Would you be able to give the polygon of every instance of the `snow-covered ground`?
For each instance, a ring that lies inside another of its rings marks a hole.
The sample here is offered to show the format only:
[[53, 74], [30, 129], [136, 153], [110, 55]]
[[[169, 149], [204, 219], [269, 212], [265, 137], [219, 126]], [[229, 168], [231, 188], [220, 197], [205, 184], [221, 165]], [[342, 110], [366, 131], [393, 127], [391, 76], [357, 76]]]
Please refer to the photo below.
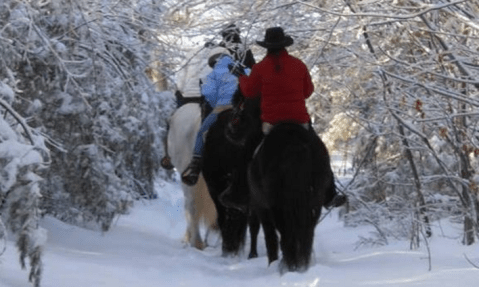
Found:
[[[314, 264], [306, 273], [287, 273], [281, 277], [277, 270], [277, 263], [268, 267], [263, 238], [259, 242], [259, 259], [247, 260], [248, 247], [243, 255], [238, 258], [221, 258], [220, 242], [217, 236], [210, 237], [210, 247], [203, 251], [184, 246], [181, 241], [185, 230], [185, 222], [183, 214], [183, 196], [178, 184], [162, 183], [158, 185], [159, 199], [137, 203], [129, 215], [120, 217], [109, 232], [103, 234], [67, 225], [50, 217], [43, 219], [42, 224], [48, 231], [48, 240], [44, 253], [44, 270], [42, 287], [107, 287], [193, 286], [197, 287], [226, 286], [309, 286], [339, 286], [343, 287], [364, 286], [440, 286], [463, 287], [476, 286], [479, 279], [479, 270], [468, 263], [464, 255], [479, 265], [479, 244], [468, 247], [460, 245], [460, 227], [444, 220], [440, 225], [436, 223], [435, 234], [430, 242], [432, 270], [428, 271], [428, 253], [424, 244], [420, 250], [410, 250], [408, 241], [391, 242], [389, 246], [356, 248], [359, 236], [366, 236], [373, 230], [369, 227], [347, 228], [338, 220], [337, 211], [332, 212], [316, 229]], [[22, 287], [31, 286], [28, 282], [28, 271], [20, 268], [14, 243], [11, 239], [7, 244], [7, 250], [0, 258], [0, 287]]]

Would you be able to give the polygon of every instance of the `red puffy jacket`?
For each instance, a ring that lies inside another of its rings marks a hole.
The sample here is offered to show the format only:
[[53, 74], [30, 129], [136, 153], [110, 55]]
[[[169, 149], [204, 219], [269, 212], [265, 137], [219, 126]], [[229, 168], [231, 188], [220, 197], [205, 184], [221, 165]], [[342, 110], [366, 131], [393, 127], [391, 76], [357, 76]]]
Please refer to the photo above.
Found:
[[[239, 79], [239, 85], [241, 90], [245, 97], [250, 98], [261, 96], [261, 109], [262, 113], [261, 118], [263, 122], [267, 122], [273, 125], [280, 122], [291, 121], [299, 123], [307, 123], [311, 120], [306, 108], [305, 101], [312, 93], [314, 88], [309, 72], [305, 64], [300, 60], [288, 54], [287, 50], [283, 50], [277, 55], [269, 54], [260, 62], [254, 65], [249, 76], [241, 76]], [[279, 71], [275, 70], [278, 63], [281, 67]]]

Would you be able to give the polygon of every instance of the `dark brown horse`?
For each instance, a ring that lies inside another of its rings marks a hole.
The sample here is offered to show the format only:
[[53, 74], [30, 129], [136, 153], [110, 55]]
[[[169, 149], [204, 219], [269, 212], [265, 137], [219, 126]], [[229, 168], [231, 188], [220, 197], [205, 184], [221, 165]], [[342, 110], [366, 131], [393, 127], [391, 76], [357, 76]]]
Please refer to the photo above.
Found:
[[304, 271], [308, 269], [310, 262], [314, 237], [314, 230], [320, 216], [323, 203], [330, 201], [335, 189], [334, 178], [330, 165], [329, 156], [324, 145], [320, 140], [320, 150], [324, 153], [318, 155], [317, 143], [311, 135], [311, 131], [298, 124], [290, 123], [283, 123], [275, 126], [265, 138], [253, 160], [248, 170], [248, 176], [251, 187], [251, 208], [259, 217], [264, 231], [268, 257], [270, 263], [278, 259], [278, 237], [276, 232], [279, 232], [280, 238], [279, 244], [282, 252], [282, 260], [280, 264], [280, 272], [291, 271]]
[[[244, 245], [248, 222], [253, 233], [257, 235], [259, 228], [259, 223], [256, 218], [251, 216], [248, 208], [249, 200], [249, 187], [246, 174], [248, 165], [258, 144], [262, 140], [262, 135], [259, 121], [255, 124], [242, 118], [241, 108], [245, 102], [239, 88], [233, 98], [233, 108], [220, 113], [217, 120], [208, 131], [204, 147], [202, 172], [217, 211], [217, 219], [222, 238], [222, 250], [224, 256], [237, 255]], [[223, 199], [226, 194], [240, 195], [239, 201], [244, 203], [244, 209], [227, 205]], [[250, 110], [254, 116], [251, 118], [259, 120], [259, 101], [248, 102], [248, 106], [253, 105]], [[256, 242], [252, 242], [254, 247], [249, 257], [256, 257]]]

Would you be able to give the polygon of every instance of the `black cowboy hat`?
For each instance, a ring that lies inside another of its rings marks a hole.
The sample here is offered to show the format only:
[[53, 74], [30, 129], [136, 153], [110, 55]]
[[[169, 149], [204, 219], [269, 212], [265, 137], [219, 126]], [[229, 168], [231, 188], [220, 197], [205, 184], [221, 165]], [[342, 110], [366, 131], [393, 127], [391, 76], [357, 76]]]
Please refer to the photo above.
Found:
[[281, 48], [289, 46], [293, 44], [294, 40], [289, 35], [285, 35], [283, 29], [280, 27], [271, 27], [273, 28], [268, 28], [265, 33], [265, 36], [264, 41], [256, 41], [258, 45], [259, 45], [265, 48]]

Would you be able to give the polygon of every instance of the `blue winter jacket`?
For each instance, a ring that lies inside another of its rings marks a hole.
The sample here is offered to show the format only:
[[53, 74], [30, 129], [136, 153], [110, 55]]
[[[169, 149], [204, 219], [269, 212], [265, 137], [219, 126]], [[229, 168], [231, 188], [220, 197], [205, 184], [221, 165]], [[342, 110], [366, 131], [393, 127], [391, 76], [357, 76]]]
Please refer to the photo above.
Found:
[[227, 105], [231, 104], [232, 98], [238, 86], [238, 78], [229, 72], [228, 64], [233, 64], [234, 62], [230, 56], [222, 56], [217, 62], [214, 67], [212, 72], [207, 76], [206, 82], [202, 84], [201, 91], [212, 108], [222, 105]]

